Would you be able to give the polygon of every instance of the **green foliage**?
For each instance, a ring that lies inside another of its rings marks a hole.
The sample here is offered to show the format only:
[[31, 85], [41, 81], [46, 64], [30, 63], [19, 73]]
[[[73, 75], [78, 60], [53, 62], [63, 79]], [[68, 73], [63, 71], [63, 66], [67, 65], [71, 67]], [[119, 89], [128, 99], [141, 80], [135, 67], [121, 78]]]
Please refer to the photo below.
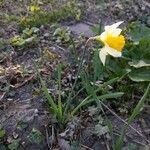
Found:
[[97, 124], [95, 127], [95, 134], [100, 137], [103, 135], [107, 134], [109, 129], [108, 128], [107, 126], [104, 126], [100, 124]]
[[33, 28], [27, 28], [24, 30], [23, 31], [22, 37], [25, 39], [29, 38], [35, 34], [38, 33], [39, 29], [35, 27], [31, 27]]
[[139, 147], [135, 144], [131, 143], [129, 143], [127, 147], [128, 150], [137, 150], [138, 148]]
[[65, 43], [70, 41], [70, 35], [71, 37], [70, 33], [69, 28], [57, 28], [54, 33], [53, 35], [56, 39], [56, 42], [59, 43]]
[[[62, 124], [66, 124], [70, 118], [71, 118], [83, 107], [97, 100], [98, 99], [101, 100], [111, 99], [120, 97], [125, 93], [119, 92], [108, 92], [106, 87], [110, 84], [116, 82], [116, 79], [114, 79], [102, 84], [98, 87], [96, 86], [98, 85], [92, 84], [89, 82], [92, 80], [89, 80], [87, 75], [85, 73], [85, 77], [83, 78], [83, 82], [84, 84], [82, 88], [86, 88], [87, 92], [87, 95], [79, 102], [74, 106], [70, 107], [71, 104], [73, 99], [76, 98], [71, 94], [75, 92], [76, 94], [75, 88], [79, 82], [77, 82], [78, 77], [76, 80], [68, 96], [68, 98], [65, 102], [65, 103], [62, 102], [61, 93], [61, 70], [61, 65], [58, 65], [57, 69], [58, 83], [58, 99], [55, 99], [49, 94], [48, 89], [46, 86], [46, 85], [42, 79], [40, 74], [36, 65], [35, 64], [36, 71], [40, 80], [40, 82], [42, 86], [43, 92], [46, 98], [51, 110], [52, 110], [54, 115], [55, 115], [58, 122]], [[84, 69], [82, 69], [83, 59], [84, 58], [82, 58], [78, 68], [77, 75], [77, 77], [79, 76]], [[106, 92], [99, 92], [101, 91], [105, 90], [104, 91]], [[95, 96], [97, 96], [97, 98], [96, 100]], [[89, 89], [90, 87], [90, 91]]]
[[80, 102], [77, 107], [74, 107], [76, 108], [72, 111], [71, 116], [75, 115], [75, 113], [77, 113], [81, 107], [86, 106], [86, 105], [91, 103], [99, 99], [99, 100], [103, 100], [117, 98], [121, 97], [124, 93], [122, 92], [117, 92], [113, 93], [105, 94], [101, 96], [97, 96], [97, 98], [93, 98], [93, 94], [95, 94], [96, 90], [92, 95], [90, 95]]
[[33, 143], [40, 144], [41, 144], [43, 140], [43, 136], [40, 131], [34, 128], [33, 128], [31, 132], [28, 137], [29, 141]]
[[4, 137], [6, 133], [5, 130], [0, 129], [0, 138], [3, 138]]
[[150, 93], [150, 82], [143, 96], [138, 103], [134, 109], [131, 115], [128, 120], [128, 124], [123, 127], [121, 131], [121, 134], [118, 139], [115, 145], [115, 150], [121, 150], [123, 144], [123, 140], [125, 136], [125, 134], [129, 126], [133, 121], [135, 118], [140, 112], [143, 107], [146, 100], [146, 99]]
[[61, 67], [59, 64], [58, 69], [58, 77], [59, 89], [59, 93], [58, 104], [56, 104], [53, 98], [49, 93], [48, 89], [45, 84], [45, 83], [42, 79], [37, 67], [35, 63], [35, 68], [37, 73], [40, 80], [40, 81], [44, 95], [46, 98], [51, 110], [52, 110], [54, 114], [58, 120], [59, 122], [63, 122], [64, 116], [62, 116], [62, 109], [61, 96], [60, 94], [61, 90], [60, 92], [61, 88], [60, 82], [61, 78], [61, 68], [59, 67]]
[[2, 6], [4, 4], [5, 0], [0, 0], [0, 6]]
[[148, 67], [150, 67], [150, 64], [145, 62], [142, 60], [138, 61], [135, 61], [129, 62], [129, 65], [135, 68]]
[[91, 28], [93, 32], [97, 35], [98, 35], [104, 31], [104, 25], [103, 27], [102, 23], [101, 21], [99, 25], [97, 24], [93, 26], [91, 27], [93, 28]]
[[[73, 17], [77, 20], [81, 19], [80, 18], [81, 12], [79, 8], [76, 4], [75, 1], [70, 1], [66, 2], [60, 6], [59, 7], [61, 8], [55, 8], [54, 6], [53, 10], [50, 11], [44, 10], [39, 6], [35, 6], [40, 8], [35, 11], [34, 12], [31, 8], [29, 11], [28, 15], [22, 18], [19, 24], [21, 28], [34, 27], [32, 26], [38, 27], [44, 24], [57, 22], [61, 20], [66, 19], [69, 17]], [[30, 6], [33, 7], [35, 7], [34, 6]]]
[[144, 61], [148, 63], [150, 62], [149, 55], [150, 57], [150, 49], [149, 51], [150, 43], [150, 37], [146, 37], [142, 39], [141, 39], [138, 44], [130, 43], [132, 42], [127, 42], [124, 53], [124, 56], [131, 59], [131, 61]]
[[[128, 111], [128, 108], [122, 99], [119, 98], [125, 94], [129, 97], [126, 101], [131, 99], [133, 90], [136, 90], [141, 92], [144, 88], [141, 91], [142, 84], [146, 85], [150, 80], [150, 28], [136, 22], [137, 23], [131, 23], [124, 32], [128, 36], [126, 40], [126, 45], [124, 49], [122, 58], [114, 58], [107, 56], [108, 57], [105, 68], [99, 60], [99, 50], [95, 48], [92, 57], [91, 61], [84, 59], [85, 53], [82, 58], [76, 61], [81, 61], [77, 64], [78, 68], [74, 83], [69, 92], [69, 94], [65, 93], [67, 99], [63, 99], [62, 93], [63, 89], [62, 84], [62, 79], [61, 75], [63, 70], [61, 65], [58, 65], [56, 71], [57, 79], [56, 83], [58, 86], [57, 93], [59, 94], [54, 97], [49, 93], [48, 84], [47, 86], [40, 74], [39, 69], [35, 64], [35, 68], [39, 78], [43, 93], [46, 99], [50, 109], [59, 123], [64, 125], [73, 117], [83, 108], [87, 108], [87, 106], [96, 102], [100, 102], [117, 99], [118, 101], [120, 100], [122, 106], [126, 109], [119, 108], [122, 112]], [[11, 44], [16, 47], [23, 48], [29, 45], [34, 45], [39, 40], [37, 35], [39, 30], [38, 27], [44, 24], [50, 23], [57, 22], [64, 19], [70, 18], [75, 18], [77, 21], [80, 20], [81, 12], [78, 5], [75, 2], [77, 1], [67, 1], [56, 10], [54, 6], [57, 0], [47, 0], [39, 3], [35, 0], [33, 0], [32, 4], [33, 5], [29, 6], [27, 14], [19, 20], [19, 25], [22, 30], [21, 35], [17, 35], [10, 39]], [[128, 127], [132, 123], [135, 118], [140, 112], [149, 94], [150, 86], [149, 84], [145, 93], [132, 112], [132, 113], [128, 120], [128, 125], [123, 128], [120, 136], [114, 147], [115, 150], [120, 150], [123, 144], [123, 140]], [[61, 27], [56, 29], [53, 35], [53, 39], [58, 43], [65, 44], [71, 42], [71, 34], [68, 28]], [[95, 126], [95, 134], [99, 136], [99, 137], [109, 132], [113, 135], [113, 129], [112, 125], [109, 121], [107, 126], [100, 123]], [[33, 143], [40, 144], [43, 142], [43, 136], [41, 132], [37, 129], [33, 128], [31, 132], [28, 136], [29, 141]], [[20, 139], [16, 139], [11, 141], [8, 147], [11, 150], [15, 150], [19, 149]], [[48, 50], [46, 48], [43, 52], [45, 57], [49, 59], [52, 59], [56, 57]], [[18, 21], [18, 17], [11, 15], [6, 15], [6, 21]], [[99, 34], [103, 28], [101, 24], [100, 25], [93, 27], [93, 31]], [[46, 3], [51, 3], [52, 8], [50, 12], [41, 6]], [[0, 138], [5, 137], [5, 130], [0, 129]], [[4, 49], [5, 47], [4, 43], [0, 38], [0, 49]], [[4, 75], [4, 68], [0, 66], [0, 75]], [[135, 145], [129, 145], [127, 149], [136, 149]], [[76, 89], [83, 91], [83, 92], [80, 96]], [[0, 145], [0, 149], [5, 149], [6, 146]], [[75, 51], [76, 49], [76, 45], [73, 45]], [[140, 85], [139, 82], [143, 82]], [[121, 92], [115, 92], [117, 91], [123, 91]], [[75, 102], [73, 101], [75, 98]], [[87, 51], [84, 52], [88, 53]]]
[[140, 23], [141, 22], [134, 22], [130, 24], [127, 28], [127, 33], [129, 36], [130, 40], [134, 41], [133, 42], [137, 43], [142, 40], [142, 39], [146, 37], [150, 37], [150, 28], [146, 27], [145, 25]]
[[150, 81], [150, 67], [143, 67], [145, 68], [133, 69], [132, 69], [131, 73], [130, 71], [128, 75], [129, 77], [132, 81], [141, 82], [146, 81]]
[[109, 56], [107, 58], [106, 67], [106, 71], [108, 75], [110, 78], [115, 77], [121, 77], [128, 76], [130, 80], [138, 82], [149, 81], [150, 81], [149, 74], [150, 74], [149, 69], [150, 71], [150, 29], [147, 27], [143, 25], [136, 23], [131, 23], [128, 27], [126, 31], [125, 31], [129, 37], [127, 37], [126, 42], [125, 49], [124, 47], [122, 59], [121, 57], [120, 59], [113, 58]]
[[25, 40], [19, 36], [14, 36], [14, 37], [10, 39], [10, 43], [14, 46], [21, 46], [25, 45]]
[[12, 143], [8, 145], [8, 148], [11, 150], [18, 150], [19, 146], [20, 139], [15, 139], [10, 142]]
[[26, 29], [22, 31], [24, 32], [20, 35], [14, 36], [14, 37], [10, 39], [10, 43], [14, 46], [20, 47], [24, 47], [28, 45], [34, 45], [37, 41], [37, 32], [40, 30], [38, 28], [34, 27], [30, 28], [32, 29], [26, 28]]
[[[122, 106], [118, 108], [118, 110], [122, 110], [122, 107], [127, 108], [128, 108], [127, 103], [128, 105], [127, 100], [132, 98], [131, 97], [133, 96], [134, 92], [138, 93], [138, 94], [144, 91], [148, 81], [149, 83], [150, 81], [150, 28], [136, 22], [129, 25], [127, 29], [127, 30], [123, 32], [128, 35], [126, 40], [126, 44], [124, 49], [123, 52], [123, 56], [120, 58], [114, 58], [110, 56], [107, 56], [107, 60], [106, 65], [104, 68], [101, 64], [95, 63], [96, 66], [97, 64], [96, 70], [99, 70], [100, 73], [102, 68], [103, 72], [99, 75], [103, 77], [102, 79], [111, 79], [117, 77], [119, 78], [117, 83], [116, 81], [115, 84], [115, 89], [119, 89], [125, 93], [120, 105]], [[141, 111], [146, 100], [146, 98], [149, 96], [150, 84], [145, 92], [145, 93], [141, 99], [133, 110], [131, 115], [128, 120], [128, 125], [123, 128], [121, 134], [116, 143], [114, 147], [114, 150], [120, 150], [122, 147], [124, 137], [128, 127], [132, 123], [135, 118]], [[109, 128], [112, 136], [113, 133], [111, 125], [109, 125]], [[93, 27], [96, 32], [99, 32], [98, 27], [97, 28]], [[141, 83], [139, 85], [139, 82], [143, 82]], [[124, 109], [123, 109], [124, 112], [126, 110]], [[125, 98], [125, 102], [123, 101]], [[97, 56], [98, 58], [98, 53]]]
[[[125, 53], [125, 57], [129, 58], [130, 60], [129, 62], [128, 60], [129, 67], [128, 65], [128, 69], [130, 69], [129, 74], [129, 78], [134, 81], [140, 82], [141, 81], [150, 81], [149, 75], [150, 71], [149, 73], [150, 67], [150, 37], [144, 37], [144, 38], [140, 40], [138, 45], [134, 45], [130, 47], [126, 47], [129, 49], [126, 49]], [[149, 33], [150, 35], [150, 32]]]
[[[146, 27], [145, 25], [141, 24], [138, 22], [134, 22], [130, 24], [124, 32], [126, 34], [127, 34], [126, 44], [124, 49], [122, 58], [118, 59], [119, 58], [112, 58], [111, 56], [107, 56], [107, 60], [105, 70], [104, 68], [100, 76], [104, 77], [111, 79], [111, 78], [118, 77], [122, 78], [123, 77], [128, 76], [130, 80], [138, 82], [149, 81], [150, 59], [150, 28]], [[100, 26], [97, 26], [93, 28], [96, 33], [98, 34]], [[98, 66], [97, 69], [100, 73], [101, 71], [99, 70], [103, 68], [101, 64], [101, 66], [96, 64]]]
[[3, 39], [0, 39], [0, 49], [4, 49], [5, 45], [5, 43]]
[[10, 23], [14, 21], [14, 22], [18, 22], [19, 18], [18, 16], [11, 14], [7, 15], [9, 14], [4, 14], [4, 18], [7, 23]]

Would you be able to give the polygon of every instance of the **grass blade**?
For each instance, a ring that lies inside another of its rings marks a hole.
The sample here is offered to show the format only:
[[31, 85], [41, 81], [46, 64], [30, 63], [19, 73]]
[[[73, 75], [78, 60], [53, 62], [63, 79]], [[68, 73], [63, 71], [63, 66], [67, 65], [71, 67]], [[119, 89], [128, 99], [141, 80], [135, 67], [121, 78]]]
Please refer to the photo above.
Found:
[[70, 105], [71, 104], [73, 91], [76, 85], [78, 80], [78, 76], [79, 76], [81, 71], [82, 71], [83, 62], [86, 50], [86, 45], [83, 51], [82, 57], [79, 63], [79, 65], [77, 73], [76, 78], [70, 92], [68, 97], [66, 105], [64, 110], [64, 114], [66, 115], [69, 107]]
[[107, 94], [99, 96], [97, 96], [96, 100], [95, 98], [93, 99], [89, 99], [93, 96], [91, 95], [89, 96], [84, 99], [72, 112], [71, 115], [72, 116], [82, 107], [92, 102], [97, 100], [98, 99], [110, 99], [120, 97], [125, 93], [122, 92], [117, 92], [115, 93]]
[[61, 65], [59, 64], [57, 69], [58, 71], [58, 83], [59, 89], [58, 102], [58, 111], [60, 120], [62, 120], [62, 116], [63, 116], [62, 112], [62, 108], [61, 95]]
[[121, 132], [121, 134], [117, 141], [115, 145], [115, 150], [121, 150], [123, 144], [123, 140], [125, 136], [125, 134], [129, 126], [133, 121], [138, 114], [139, 114], [141, 109], [143, 106], [147, 96], [148, 96], [150, 89], [150, 82], [143, 96], [134, 109], [132, 114], [129, 118], [128, 121], [128, 125], [124, 126], [124, 127]]
[[34, 66], [37, 74], [40, 80], [40, 81], [42, 88], [43, 91], [48, 103], [51, 107], [55, 114], [57, 114], [57, 105], [55, 104], [53, 99], [49, 93], [48, 89], [45, 84], [41, 77], [41, 76], [38, 70], [38, 66], [36, 65], [34, 61], [33, 62]]

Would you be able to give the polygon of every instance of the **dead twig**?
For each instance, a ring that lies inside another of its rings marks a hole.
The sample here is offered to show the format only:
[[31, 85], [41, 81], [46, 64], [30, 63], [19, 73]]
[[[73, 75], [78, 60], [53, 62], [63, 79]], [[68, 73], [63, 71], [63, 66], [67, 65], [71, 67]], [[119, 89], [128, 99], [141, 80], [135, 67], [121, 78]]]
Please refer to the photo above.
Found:
[[28, 82], [32, 80], [33, 78], [34, 80], [35, 75], [33, 73], [30, 77], [26, 78], [24, 82], [16, 84], [16, 85], [13, 87], [18, 88], [24, 85]]
[[[109, 110], [109, 112], [113, 114], [115, 116], [125, 124], [128, 125], [128, 123], [120, 117], [107, 106], [101, 101], [100, 102], [105, 108]], [[145, 139], [145, 142], [146, 140], [149, 144], [150, 142], [142, 133], [141, 133], [132, 126], [130, 124], [129, 127], [133, 130], [139, 135]]]
[[[143, 143], [132, 138], [133, 143], [134, 142], [140, 145], [145, 146], [147, 145]], [[120, 136], [120, 135], [119, 131], [115, 131], [114, 134], [118, 136]], [[125, 135], [130, 138], [131, 138], [129, 135]]]
[[46, 140], [49, 150], [51, 150], [51, 147], [49, 141], [49, 136], [48, 131], [46, 126], [45, 125], [46, 136]]
[[6, 94], [6, 92], [4, 92], [0, 97], [0, 101], [3, 99]]

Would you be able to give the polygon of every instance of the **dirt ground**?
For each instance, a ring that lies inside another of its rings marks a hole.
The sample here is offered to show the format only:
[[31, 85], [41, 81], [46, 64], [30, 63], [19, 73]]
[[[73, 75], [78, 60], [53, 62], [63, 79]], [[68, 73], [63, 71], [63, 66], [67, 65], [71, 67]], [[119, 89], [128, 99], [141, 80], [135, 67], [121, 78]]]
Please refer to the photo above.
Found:
[[[37, 150], [58, 149], [67, 150], [71, 149], [92, 150], [108, 150], [111, 139], [107, 133], [99, 136], [94, 132], [95, 123], [93, 119], [94, 114], [90, 114], [90, 111], [95, 110], [94, 105], [89, 111], [88, 109], [81, 112], [79, 116], [67, 124], [65, 129], [58, 129], [57, 124], [49, 110], [42, 93], [39, 89], [39, 85], [33, 65], [32, 60], [33, 59], [41, 65], [41, 70], [43, 77], [54, 76], [52, 72], [53, 72], [56, 65], [59, 61], [67, 63], [71, 63], [71, 54], [68, 46], [54, 42], [52, 38], [53, 34], [52, 24], [42, 25], [39, 29], [39, 40], [38, 44], [30, 48], [30, 47], [23, 51], [10, 45], [7, 41], [15, 35], [19, 35], [18, 24], [14, 21], [6, 22], [4, 16], [10, 15], [23, 15], [27, 11], [23, 8], [31, 2], [27, 1], [7, 1], [0, 7], [0, 39], [6, 41], [6, 44], [0, 50], [0, 65], [7, 70], [5, 76], [1, 75], [0, 80], [0, 127], [6, 131], [6, 135], [4, 139], [0, 141], [0, 150], [5, 150], [8, 145], [11, 147], [8, 149], [29, 150]], [[83, 10], [80, 21], [76, 21], [72, 19], [67, 19], [59, 22], [59, 25], [69, 27], [72, 36], [78, 40], [78, 56], [82, 50], [82, 47], [87, 39], [95, 34], [91, 29], [92, 25], [101, 23], [108, 24], [122, 20], [127, 24], [132, 21], [138, 20], [150, 27], [150, 2], [147, 0], [96, 0], [81, 0], [77, 1]], [[148, 106], [147, 106], [140, 117], [135, 120], [132, 126], [135, 129], [129, 128], [125, 141], [124, 150], [130, 149], [126, 146], [131, 144], [131, 149], [150, 149], [149, 145], [150, 139], [150, 117], [149, 119], [150, 110]], [[117, 135], [124, 124], [121, 119], [126, 119], [126, 115], [119, 118], [108, 111], [106, 113], [113, 124]], [[54, 54], [55, 60], [51, 59], [49, 63], [42, 62], [41, 58], [43, 49], [47, 49]], [[73, 77], [75, 73], [71, 70], [66, 70], [66, 75]], [[52, 84], [50, 87], [51, 94], [56, 92], [55, 86]], [[64, 86], [68, 86], [69, 82], [66, 81], [68, 77], [67, 76], [62, 79], [68, 83], [64, 83]], [[79, 36], [82, 32], [84, 39], [83, 37], [81, 42]]]

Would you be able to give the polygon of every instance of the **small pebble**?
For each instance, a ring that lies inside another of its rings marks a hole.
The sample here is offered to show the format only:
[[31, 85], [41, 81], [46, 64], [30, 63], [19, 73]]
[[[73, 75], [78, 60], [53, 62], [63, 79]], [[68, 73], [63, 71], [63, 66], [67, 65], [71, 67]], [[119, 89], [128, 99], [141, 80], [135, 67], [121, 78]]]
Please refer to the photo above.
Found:
[[46, 36], [46, 38], [50, 36], [50, 34], [49, 33], [45, 33], [44, 36], [45, 38]]

